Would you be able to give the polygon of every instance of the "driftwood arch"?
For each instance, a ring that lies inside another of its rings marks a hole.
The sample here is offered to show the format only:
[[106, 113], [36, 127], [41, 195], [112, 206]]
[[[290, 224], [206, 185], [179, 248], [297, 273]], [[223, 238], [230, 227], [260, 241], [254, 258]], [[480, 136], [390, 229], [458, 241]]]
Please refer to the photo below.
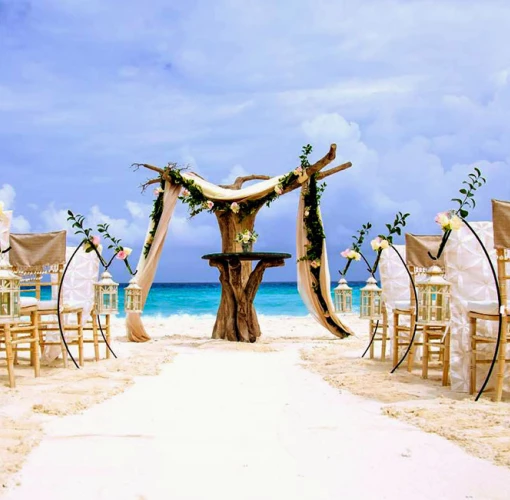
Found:
[[[242, 217], [230, 210], [219, 210], [214, 213], [216, 217], [222, 240], [222, 253], [241, 251], [240, 244], [234, 241], [237, 234], [246, 229], [253, 231], [257, 214], [265, 204], [261, 196], [261, 203], [256, 205], [251, 213]], [[316, 175], [316, 180], [321, 180], [327, 177], [350, 168], [353, 163], [347, 162], [325, 170], [336, 158], [336, 144], [331, 144], [328, 153], [314, 163], [303, 168], [302, 174], [283, 188], [280, 196], [302, 187], [302, 182]], [[222, 293], [217, 323], [213, 332], [213, 338], [226, 339], [225, 332], [221, 318], [228, 318], [231, 314], [231, 301]], [[267, 175], [254, 174], [238, 177], [231, 185], [219, 185], [215, 187], [234, 191], [234, 198], [236, 189], [241, 193], [245, 183], [256, 180], [263, 181], [269, 181], [274, 178]], [[144, 163], [136, 163], [136, 167], [142, 167], [156, 173], [158, 177], [149, 179], [142, 185], [143, 190], [164, 180], [172, 184], [172, 180], [168, 174], [167, 169]], [[248, 285], [248, 280], [252, 271], [252, 262], [242, 262], [242, 267], [239, 279], [239, 286], [243, 288]], [[242, 195], [235, 201], [243, 202]]]

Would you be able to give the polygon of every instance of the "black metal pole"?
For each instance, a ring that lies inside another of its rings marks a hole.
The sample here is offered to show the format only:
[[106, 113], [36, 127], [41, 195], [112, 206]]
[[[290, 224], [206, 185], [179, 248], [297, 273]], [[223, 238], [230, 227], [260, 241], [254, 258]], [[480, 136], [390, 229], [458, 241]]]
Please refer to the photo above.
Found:
[[[409, 277], [413, 290], [415, 298], [415, 319], [414, 326], [410, 341], [408, 346], [404, 354], [396, 366], [392, 369], [390, 373], [394, 373], [399, 367], [405, 359], [410, 351], [414, 341], [416, 333], [417, 327], [416, 323], [418, 315], [418, 300], [416, 288], [414, 280], [404, 260], [401, 255], [395, 247], [391, 243], [391, 247], [395, 251], [403, 265]], [[398, 349], [398, 344], [396, 348]]]

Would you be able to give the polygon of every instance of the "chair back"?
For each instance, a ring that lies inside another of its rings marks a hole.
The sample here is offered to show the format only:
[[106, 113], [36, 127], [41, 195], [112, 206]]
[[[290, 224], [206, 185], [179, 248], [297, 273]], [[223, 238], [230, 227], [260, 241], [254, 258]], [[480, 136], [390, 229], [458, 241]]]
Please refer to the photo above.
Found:
[[[445, 277], [450, 284], [451, 312], [451, 343], [450, 347], [451, 357], [450, 373], [452, 391], [469, 392], [470, 368], [470, 328], [468, 314], [468, 301], [496, 301], [497, 295], [491, 269], [480, 244], [465, 224], [458, 230], [452, 231], [444, 252], [446, 273]], [[491, 260], [496, 264], [496, 252], [494, 251], [493, 226], [491, 222], [469, 222], [471, 226], [489, 252]], [[490, 321], [479, 321], [477, 325], [477, 335], [495, 337], [498, 322]], [[488, 344], [487, 359], [491, 356], [494, 347]]]
[[0, 217], [0, 250], [6, 250], [9, 246], [9, 242], [10, 230], [12, 218], [12, 211], [4, 211]]
[[494, 246], [497, 256], [497, 266], [499, 286], [502, 303], [506, 305], [508, 300], [508, 291], [507, 282], [510, 278], [509, 265], [510, 267], [510, 202], [497, 200], [492, 199], [493, 228], [494, 234]]
[[[14, 271], [22, 277], [21, 287], [23, 293], [35, 294], [36, 299], [41, 301], [41, 292], [43, 287], [51, 287], [58, 286], [61, 280], [66, 258], [66, 231], [57, 231], [59, 232], [44, 233], [10, 234], [10, 241], [11, 249], [9, 253], [10, 262]], [[45, 277], [50, 277], [46, 282]]]

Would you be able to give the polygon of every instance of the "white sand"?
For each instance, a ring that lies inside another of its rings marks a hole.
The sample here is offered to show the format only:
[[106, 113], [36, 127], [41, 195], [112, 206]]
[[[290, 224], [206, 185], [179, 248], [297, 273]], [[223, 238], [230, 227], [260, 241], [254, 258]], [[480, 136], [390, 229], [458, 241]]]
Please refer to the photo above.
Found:
[[[320, 376], [303, 368], [300, 351], [302, 347], [364, 345], [359, 341], [316, 340], [321, 338], [330, 339], [309, 319], [261, 320], [265, 336], [262, 343], [252, 346], [205, 340], [213, 323], [192, 325], [192, 319], [186, 319], [189, 329], [164, 322], [157, 328], [157, 320], [150, 322], [154, 332], [160, 329], [182, 335], [150, 344], [164, 350], [171, 347], [177, 354], [172, 363], [164, 366], [160, 376], [141, 377], [123, 393], [94, 406], [80, 414], [64, 417], [51, 417], [43, 427], [45, 434], [39, 446], [33, 450], [17, 478], [19, 486], [7, 492], [7, 499], [216, 499], [394, 499], [507, 499], [510, 482], [510, 470], [472, 456], [445, 439], [383, 415], [381, 403], [355, 396], [327, 385]], [[289, 331], [295, 339], [276, 338]], [[186, 337], [187, 329], [195, 338]]]

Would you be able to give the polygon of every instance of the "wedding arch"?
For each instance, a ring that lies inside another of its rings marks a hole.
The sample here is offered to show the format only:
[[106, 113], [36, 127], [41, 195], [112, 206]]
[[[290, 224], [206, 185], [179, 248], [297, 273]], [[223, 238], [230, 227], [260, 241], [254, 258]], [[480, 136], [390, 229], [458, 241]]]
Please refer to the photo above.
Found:
[[[318, 182], [329, 176], [352, 167], [350, 161], [323, 171], [336, 158], [336, 145], [332, 144], [327, 154], [311, 165], [307, 159], [313, 148], [309, 145], [305, 146], [300, 157], [301, 164], [286, 174], [274, 177], [263, 175], [251, 175], [238, 177], [232, 185], [217, 185], [207, 181], [195, 173], [181, 169], [174, 162], [162, 168], [147, 164], [134, 164], [135, 168], [143, 167], [156, 173], [157, 177], [150, 179], [143, 185], [144, 189], [152, 185], [157, 186], [158, 195], [155, 200], [147, 234], [137, 268], [138, 284], [142, 287], [144, 303], [152, 285], [173, 212], [178, 199], [188, 204], [192, 217], [203, 210], [216, 215], [222, 240], [222, 252], [240, 252], [240, 244], [235, 241], [236, 234], [244, 230], [253, 231], [257, 214], [264, 205], [268, 206], [280, 196], [299, 188], [301, 193], [297, 216], [296, 246], [298, 285], [299, 292], [308, 310], [319, 323], [337, 337], [342, 338], [352, 334], [351, 330], [335, 315], [330, 293], [330, 281], [324, 233], [320, 212], [319, 201], [325, 186]], [[137, 313], [128, 313], [126, 320], [128, 340], [139, 342], [150, 340], [142, 321], [141, 315]], [[225, 336], [224, 322], [229, 316], [229, 299], [223, 291], [212, 338], [234, 340]], [[252, 262], [242, 262], [240, 277], [243, 287], [250, 286], [248, 279], [252, 270]], [[242, 186], [249, 181], [261, 181], [246, 187]]]

